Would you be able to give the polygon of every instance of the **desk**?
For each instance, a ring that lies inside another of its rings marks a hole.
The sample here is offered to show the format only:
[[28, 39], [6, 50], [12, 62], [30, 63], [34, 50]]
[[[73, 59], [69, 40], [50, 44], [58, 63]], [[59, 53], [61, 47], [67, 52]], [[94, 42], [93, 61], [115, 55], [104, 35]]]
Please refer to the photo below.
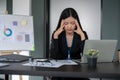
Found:
[[105, 63], [97, 63], [97, 67], [93, 69], [94, 68], [89, 68], [87, 64], [83, 63], [81, 65], [67, 66], [63, 66], [59, 68], [51, 68], [35, 67], [30, 67], [21, 65], [25, 62], [21, 62], [23, 63], [10, 63], [10, 66], [2, 67], [0, 69], [0, 74], [4, 74], [8, 75], [11, 74], [26, 75], [41, 76], [51, 76], [66, 77], [84, 77], [88, 78], [86, 77], [95, 78], [120, 78], [120, 64], [118, 63], [107, 62]]

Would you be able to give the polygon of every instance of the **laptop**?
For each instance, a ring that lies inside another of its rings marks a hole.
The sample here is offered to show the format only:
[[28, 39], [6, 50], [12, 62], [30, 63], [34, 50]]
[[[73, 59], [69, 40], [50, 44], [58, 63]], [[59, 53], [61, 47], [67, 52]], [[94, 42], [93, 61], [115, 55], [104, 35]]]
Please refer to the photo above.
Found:
[[85, 43], [83, 52], [82, 63], [86, 63], [87, 62], [87, 58], [83, 55], [88, 51], [86, 50], [93, 49], [99, 50], [100, 54], [98, 57], [97, 63], [98, 62], [112, 62], [115, 51], [116, 50], [117, 40], [86, 40]]
[[0, 62], [21, 62], [25, 61], [29, 59], [29, 56], [25, 56], [16, 54], [7, 54], [9, 55], [4, 55], [0, 56]]

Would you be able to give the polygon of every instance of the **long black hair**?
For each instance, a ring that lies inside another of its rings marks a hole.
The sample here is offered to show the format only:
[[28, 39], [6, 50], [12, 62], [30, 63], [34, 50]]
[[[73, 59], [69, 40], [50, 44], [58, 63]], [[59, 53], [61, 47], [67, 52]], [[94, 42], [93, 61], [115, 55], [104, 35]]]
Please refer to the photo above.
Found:
[[75, 18], [78, 22], [79, 25], [82, 31], [83, 31], [82, 26], [81, 26], [79, 18], [77, 13], [75, 9], [71, 8], [65, 8], [62, 12], [60, 16], [56, 30], [59, 29], [60, 25], [62, 20], [67, 18], [71, 16], [71, 17]]

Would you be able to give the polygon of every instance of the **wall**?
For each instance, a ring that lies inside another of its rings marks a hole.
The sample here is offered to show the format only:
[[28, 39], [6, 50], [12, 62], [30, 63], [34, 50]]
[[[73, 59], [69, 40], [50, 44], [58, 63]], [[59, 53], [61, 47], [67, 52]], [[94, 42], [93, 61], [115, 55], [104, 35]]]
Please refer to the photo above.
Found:
[[5, 14], [6, 8], [6, 0], [0, 0], [0, 14]]
[[44, 16], [45, 16], [44, 13], [44, 0], [32, 0], [32, 13], [34, 24], [34, 32], [35, 36], [34, 34], [35, 40], [35, 51], [31, 52], [31, 54], [32, 56], [41, 58], [44, 56], [44, 52], [45, 46], [44, 48], [45, 44], [44, 46], [45, 42], [45, 31]]
[[13, 3], [12, 0], [7, 0], [7, 8], [8, 14], [12, 14], [12, 9], [13, 11], [12, 7]]
[[[120, 49], [120, 45], [119, 47], [120, 43], [120, 36], [119, 38], [120, 34], [120, 30], [119, 32], [120, 28], [120, 21], [119, 23], [120, 19], [120, 0], [103, 0], [103, 2], [102, 6], [103, 4], [102, 9], [102, 27], [101, 32], [102, 30], [102, 37], [101, 35], [102, 39], [117, 39], [118, 41], [117, 49]], [[114, 57], [114, 59], [115, 59], [119, 58], [117, 56], [117, 50]]]
[[31, 0], [13, 0], [13, 14], [22, 15], [30, 15], [31, 13]]

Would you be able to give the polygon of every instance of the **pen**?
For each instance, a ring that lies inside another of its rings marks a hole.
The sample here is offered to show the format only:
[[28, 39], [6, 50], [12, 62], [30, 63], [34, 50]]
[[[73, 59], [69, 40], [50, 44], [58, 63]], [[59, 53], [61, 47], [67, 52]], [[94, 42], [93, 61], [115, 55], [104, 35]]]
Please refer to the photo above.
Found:
[[77, 63], [81, 63], [81, 60], [77, 60], [73, 59], [72, 60]]

